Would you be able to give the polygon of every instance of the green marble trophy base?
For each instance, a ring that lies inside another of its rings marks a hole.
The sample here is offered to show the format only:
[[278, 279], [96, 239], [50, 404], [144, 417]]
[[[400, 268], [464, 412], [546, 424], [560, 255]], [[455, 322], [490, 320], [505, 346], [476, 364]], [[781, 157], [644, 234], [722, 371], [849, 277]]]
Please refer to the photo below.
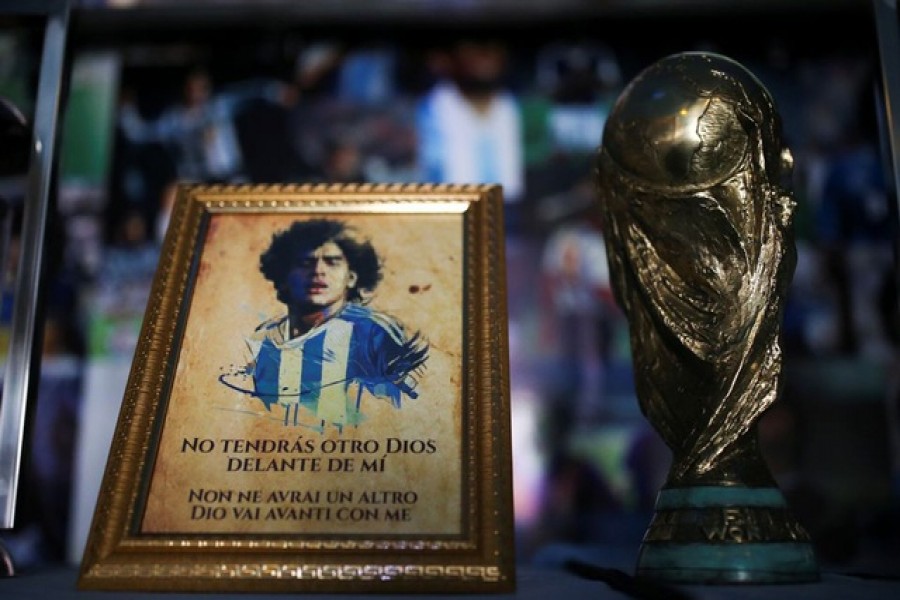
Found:
[[655, 513], [641, 545], [636, 573], [639, 577], [674, 583], [724, 584], [729, 583], [797, 583], [819, 581], [819, 571], [809, 536], [790, 513], [779, 489], [773, 487], [700, 486], [663, 489], [658, 496]]

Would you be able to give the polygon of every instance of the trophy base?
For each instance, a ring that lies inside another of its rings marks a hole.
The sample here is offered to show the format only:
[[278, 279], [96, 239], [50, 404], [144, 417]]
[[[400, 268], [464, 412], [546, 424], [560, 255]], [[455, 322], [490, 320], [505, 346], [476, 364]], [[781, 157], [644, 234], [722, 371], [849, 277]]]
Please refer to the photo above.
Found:
[[642, 543], [636, 571], [638, 577], [676, 583], [797, 583], [819, 581], [819, 571], [809, 536], [789, 512], [780, 490], [771, 487], [761, 488], [726, 486], [700, 486], [663, 489], [657, 498], [656, 511]]

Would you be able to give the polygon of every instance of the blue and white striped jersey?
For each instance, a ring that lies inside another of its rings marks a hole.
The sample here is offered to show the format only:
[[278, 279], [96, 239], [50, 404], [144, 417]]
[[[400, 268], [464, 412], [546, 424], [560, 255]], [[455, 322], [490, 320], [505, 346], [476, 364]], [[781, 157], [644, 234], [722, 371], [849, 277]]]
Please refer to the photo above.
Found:
[[[254, 394], [269, 408], [276, 403], [287, 407], [299, 404], [327, 423], [340, 424], [355, 422], [360, 409], [359, 403], [363, 389], [379, 397], [387, 398], [399, 409], [403, 395], [415, 399], [416, 378], [427, 358], [429, 345], [417, 334], [408, 338], [402, 327], [395, 319], [359, 304], [349, 303], [329, 320], [296, 338], [288, 337], [288, 320], [286, 316], [266, 321], [258, 327], [250, 343], [255, 356], [255, 363], [252, 367]], [[351, 384], [355, 384], [355, 393], [351, 393]]]

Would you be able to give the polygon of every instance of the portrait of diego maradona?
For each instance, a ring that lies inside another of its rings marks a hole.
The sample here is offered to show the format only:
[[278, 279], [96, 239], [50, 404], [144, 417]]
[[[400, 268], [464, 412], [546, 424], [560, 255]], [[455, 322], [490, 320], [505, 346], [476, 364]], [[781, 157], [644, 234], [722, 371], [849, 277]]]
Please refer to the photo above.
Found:
[[[441, 510], [412, 510], [404, 523], [374, 520], [363, 523], [322, 518], [287, 523], [282, 519], [266, 519], [269, 493], [287, 490], [340, 490], [357, 499], [374, 489], [412, 491], [423, 505], [430, 498], [461, 499], [462, 431], [465, 416], [464, 375], [464, 218], [462, 214], [214, 212], [199, 237], [201, 249], [196, 258], [180, 344], [167, 399], [141, 529], [148, 533], [179, 531], [267, 532], [291, 530], [323, 533], [458, 532], [461, 503], [449, 500]], [[262, 494], [260, 518], [242, 520], [231, 514], [213, 523], [194, 515], [193, 491], [255, 489]]]
[[[309, 424], [322, 431], [333, 425], [340, 433], [346, 425], [359, 425], [364, 418], [363, 393], [388, 401], [395, 409], [401, 409], [405, 402], [417, 399], [416, 384], [428, 360], [429, 344], [420, 332], [408, 332], [397, 318], [371, 307], [370, 302], [383, 274], [381, 260], [373, 245], [345, 222], [333, 219], [315, 219], [295, 222], [285, 229], [275, 233], [259, 260], [259, 271], [271, 284], [283, 311], [266, 319], [246, 338], [251, 361], [239, 372], [253, 387], [242, 389], [262, 403], [270, 411], [281, 411], [285, 427]], [[238, 389], [233, 379], [223, 374], [221, 382]]]

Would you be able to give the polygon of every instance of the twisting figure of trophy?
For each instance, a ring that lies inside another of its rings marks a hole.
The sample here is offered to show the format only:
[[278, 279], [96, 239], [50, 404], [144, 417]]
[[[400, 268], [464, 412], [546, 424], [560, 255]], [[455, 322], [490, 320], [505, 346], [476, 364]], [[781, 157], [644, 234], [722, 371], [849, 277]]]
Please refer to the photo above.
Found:
[[781, 121], [770, 93], [750, 71], [732, 59], [714, 53], [688, 52], [669, 56], [646, 68], [623, 90], [607, 121], [597, 159], [597, 181], [600, 210], [616, 298], [628, 318], [638, 399], [642, 412], [672, 450], [673, 462], [640, 548], [636, 576], [681, 583], [786, 583], [818, 580], [818, 568], [809, 536], [793, 516], [759, 449], [756, 426], [763, 412], [780, 396], [783, 353], [779, 342], [784, 301], [796, 262], [792, 224], [795, 202], [789, 189], [793, 160], [781, 137]]

